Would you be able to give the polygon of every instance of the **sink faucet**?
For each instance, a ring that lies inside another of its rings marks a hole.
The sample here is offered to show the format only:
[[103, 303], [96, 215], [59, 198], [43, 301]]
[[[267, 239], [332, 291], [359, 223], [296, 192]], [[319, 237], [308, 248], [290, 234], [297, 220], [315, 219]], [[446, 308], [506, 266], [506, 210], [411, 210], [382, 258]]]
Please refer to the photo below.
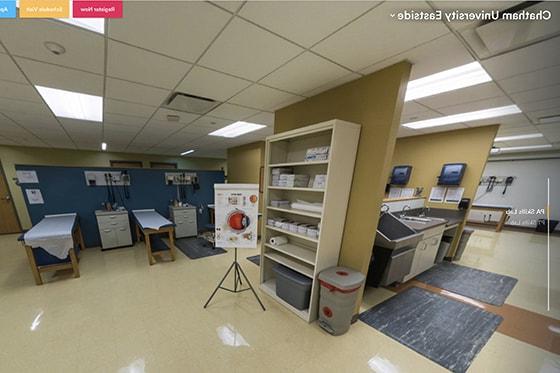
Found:
[[426, 216], [426, 212], [429, 212], [430, 210], [430, 208], [429, 207], [425, 207], [425, 205], [422, 209], [422, 211], [419, 215], [419, 217], [424, 217]]
[[406, 215], [406, 211], [410, 210], [412, 208], [408, 205], [404, 205], [402, 210], [401, 213], [400, 217], [405, 217]]

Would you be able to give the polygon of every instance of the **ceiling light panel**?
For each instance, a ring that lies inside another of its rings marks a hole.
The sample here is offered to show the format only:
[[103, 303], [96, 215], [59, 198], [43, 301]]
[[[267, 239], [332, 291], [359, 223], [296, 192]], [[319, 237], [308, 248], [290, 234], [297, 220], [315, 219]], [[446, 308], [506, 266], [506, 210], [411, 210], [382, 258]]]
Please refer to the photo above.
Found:
[[530, 139], [543, 137], [543, 133], [534, 133], [532, 134], [516, 135], [512, 136], [496, 137], [493, 142], [515, 141], [518, 140]]
[[472, 86], [491, 81], [491, 78], [477, 61], [447, 70], [418, 79], [411, 81], [408, 83], [405, 101], [409, 101], [438, 94]]
[[187, 151], [181, 153], [181, 156], [187, 155], [193, 153], [194, 151], [192, 148], [191, 150], [187, 150]]
[[98, 122], [103, 122], [103, 101], [102, 97], [41, 86], [35, 86], [38, 91], [49, 107], [57, 117], [68, 118]]
[[414, 129], [418, 129], [442, 126], [451, 124], [467, 122], [498, 117], [521, 113], [521, 111], [516, 104], [488, 109], [475, 111], [441, 117], [413, 122], [404, 123], [403, 126]]
[[211, 136], [217, 136], [222, 137], [233, 138], [267, 127], [264, 125], [258, 124], [240, 121], [239, 121], [232, 124], [215, 131], [208, 134]]
[[550, 144], [545, 144], [543, 145], [522, 146], [514, 147], [509, 147], [493, 148], [491, 151], [492, 154], [497, 154], [503, 152], [514, 152], [518, 151], [537, 150], [542, 150], [547, 149], [552, 147], [552, 145]]

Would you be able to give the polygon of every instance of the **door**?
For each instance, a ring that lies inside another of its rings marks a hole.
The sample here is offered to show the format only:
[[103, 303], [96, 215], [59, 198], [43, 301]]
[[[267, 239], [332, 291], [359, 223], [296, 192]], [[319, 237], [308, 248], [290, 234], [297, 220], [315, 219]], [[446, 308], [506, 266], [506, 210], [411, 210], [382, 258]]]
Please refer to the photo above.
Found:
[[3, 170], [1, 163], [0, 164], [0, 234], [16, 233], [21, 231], [21, 229], [14, 205]]

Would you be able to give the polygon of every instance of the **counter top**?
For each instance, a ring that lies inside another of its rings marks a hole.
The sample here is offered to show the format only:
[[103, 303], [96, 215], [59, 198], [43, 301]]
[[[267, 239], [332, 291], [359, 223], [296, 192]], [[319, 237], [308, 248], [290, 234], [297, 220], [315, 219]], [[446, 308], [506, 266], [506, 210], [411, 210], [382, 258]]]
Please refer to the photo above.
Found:
[[475, 208], [492, 209], [503, 209], [507, 210], [512, 209], [512, 206], [505, 205], [489, 204], [474, 204], [473, 203], [472, 208], [477, 209]]
[[169, 207], [174, 210], [181, 210], [190, 209], [194, 209], [197, 207], [195, 206], [190, 205], [184, 206], [174, 206], [170, 205]]
[[418, 221], [403, 219], [398, 219], [402, 222], [417, 232], [421, 232], [435, 227], [443, 225], [447, 225], [448, 221], [444, 219], [427, 217], [432, 221], [426, 222]]
[[101, 210], [96, 210], [95, 213], [96, 216], [113, 215], [124, 215], [124, 214], [128, 215], [128, 211], [126, 210], [115, 210], [111, 211]]

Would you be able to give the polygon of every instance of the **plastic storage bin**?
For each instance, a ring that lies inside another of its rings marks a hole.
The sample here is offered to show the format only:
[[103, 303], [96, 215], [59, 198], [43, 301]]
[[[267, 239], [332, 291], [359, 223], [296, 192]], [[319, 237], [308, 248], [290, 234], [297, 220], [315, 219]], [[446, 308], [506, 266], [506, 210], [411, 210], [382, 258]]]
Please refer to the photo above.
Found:
[[365, 276], [361, 273], [345, 267], [332, 267], [321, 272], [318, 277], [321, 285], [319, 307], [319, 325], [325, 330], [333, 335], [339, 335], [343, 334], [349, 330], [358, 294], [358, 291], [364, 282]]
[[272, 267], [276, 275], [276, 295], [297, 309], [302, 310], [309, 308], [311, 288], [312, 286], [312, 279], [279, 264]]

